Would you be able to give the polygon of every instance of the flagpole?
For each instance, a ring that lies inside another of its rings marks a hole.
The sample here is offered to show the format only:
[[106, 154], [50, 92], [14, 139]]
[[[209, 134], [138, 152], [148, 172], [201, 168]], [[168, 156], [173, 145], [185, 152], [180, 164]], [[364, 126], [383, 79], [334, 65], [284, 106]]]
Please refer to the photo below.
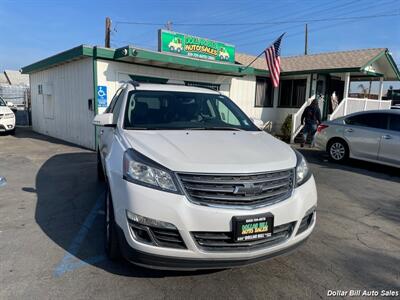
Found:
[[[239, 72], [241, 72], [245, 70], [253, 64], [261, 55], [265, 53], [265, 50], [264, 50], [256, 57], [245, 67], [244, 68], [242, 67], [239, 68]], [[282, 37], [287, 33], [285, 31], [277, 40]]]
[[249, 67], [263, 54], [264, 54], [265, 50], [263, 50], [260, 54], [251, 61], [247, 66], [243, 68], [244, 67], [239, 68], [239, 72], [241, 72], [245, 70]]

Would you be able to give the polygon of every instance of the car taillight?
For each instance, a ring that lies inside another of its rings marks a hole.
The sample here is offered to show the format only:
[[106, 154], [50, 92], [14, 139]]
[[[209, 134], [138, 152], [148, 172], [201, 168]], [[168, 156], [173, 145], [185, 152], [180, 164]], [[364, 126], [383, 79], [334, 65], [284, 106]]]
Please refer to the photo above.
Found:
[[318, 134], [319, 133], [323, 130], [329, 127], [329, 126], [324, 124], [320, 124], [317, 129]]

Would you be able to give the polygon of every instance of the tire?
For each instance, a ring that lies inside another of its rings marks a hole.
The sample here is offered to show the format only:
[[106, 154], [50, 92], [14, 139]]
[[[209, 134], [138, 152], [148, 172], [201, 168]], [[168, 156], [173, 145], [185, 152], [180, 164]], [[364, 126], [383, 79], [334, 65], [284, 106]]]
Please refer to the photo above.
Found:
[[175, 52], [175, 48], [172, 46], [170, 46], [170, 50], [171, 52]]
[[97, 152], [97, 175], [98, 179], [100, 182], [104, 182], [105, 181], [105, 177], [104, 172], [102, 165], [101, 157], [99, 152]]
[[349, 148], [346, 142], [340, 139], [335, 139], [331, 141], [330, 141], [327, 148], [327, 151], [329, 155], [330, 160], [334, 161], [335, 162], [343, 162], [347, 160], [349, 156]]
[[15, 127], [14, 130], [13, 128], [10, 132], [9, 130], [9, 134], [14, 136], [16, 131]]
[[105, 249], [106, 253], [110, 260], [114, 261], [120, 259], [121, 255], [119, 246], [117, 229], [116, 225], [114, 212], [112, 200], [111, 193], [109, 188], [107, 188], [105, 203], [105, 242]]

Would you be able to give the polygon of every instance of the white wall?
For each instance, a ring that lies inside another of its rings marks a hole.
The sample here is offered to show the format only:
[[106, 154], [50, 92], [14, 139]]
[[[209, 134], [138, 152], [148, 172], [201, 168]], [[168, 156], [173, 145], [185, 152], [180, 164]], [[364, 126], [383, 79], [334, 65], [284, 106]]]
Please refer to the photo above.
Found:
[[[30, 82], [32, 106], [32, 125], [34, 131], [89, 148], [94, 149], [94, 128], [91, 122], [95, 112], [88, 110], [88, 99], [93, 99], [94, 94], [93, 85], [93, 67], [91, 58], [85, 58], [52, 68], [30, 74]], [[44, 93], [48, 93], [51, 95], [38, 95], [38, 87], [41, 84], [44, 88]]]
[[[97, 60], [97, 84], [100, 86], [107, 86], [107, 102], [109, 104], [113, 96], [122, 83], [129, 80], [129, 75], [135, 75], [153, 77], [164, 78], [181, 81], [194, 81], [199, 82], [220, 84], [221, 93], [225, 94], [229, 97], [229, 93], [231, 81], [231, 77], [229, 76], [218, 75], [195, 72], [173, 70], [148, 66], [103, 60]], [[100, 109], [99, 107], [99, 113], [103, 112], [106, 108]]]
[[[230, 94], [230, 98], [235, 101], [248, 116], [254, 118], [261, 119], [263, 122], [272, 121], [274, 132], [279, 133], [282, 125], [287, 115], [292, 114], [298, 111], [298, 108], [279, 108], [278, 106], [279, 88], [274, 88], [274, 92], [273, 107], [255, 107], [255, 100], [256, 80], [256, 76], [247, 76], [243, 77], [236, 77], [232, 79]], [[283, 79], [300, 79], [307, 78], [306, 97], [307, 99], [310, 92], [311, 75], [300, 75], [298, 76], [287, 76]]]

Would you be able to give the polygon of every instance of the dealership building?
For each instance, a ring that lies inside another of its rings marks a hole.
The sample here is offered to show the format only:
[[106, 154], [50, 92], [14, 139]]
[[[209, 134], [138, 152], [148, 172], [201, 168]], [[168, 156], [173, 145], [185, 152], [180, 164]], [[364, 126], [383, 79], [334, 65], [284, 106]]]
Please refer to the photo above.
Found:
[[[34, 131], [54, 137], [92, 149], [96, 148], [96, 136], [95, 129], [91, 122], [94, 116], [104, 111], [119, 87], [125, 82], [131, 80], [150, 83], [172, 83], [212, 88], [229, 97], [249, 116], [270, 123], [274, 132], [278, 132], [287, 115], [292, 115], [292, 134], [293, 138], [301, 129], [300, 116], [302, 111], [312, 99], [318, 99], [325, 118], [337, 117], [356, 111], [370, 109], [388, 108], [391, 102], [382, 100], [383, 81], [400, 80], [400, 72], [387, 48], [381, 48], [334, 52], [281, 58], [281, 80], [278, 88], [272, 88], [265, 59], [262, 55], [249, 67], [245, 67], [256, 57], [236, 52], [233, 46], [195, 37], [166, 31], [161, 31], [159, 41], [159, 51], [146, 50], [131, 46], [127, 46], [115, 49], [84, 45], [76, 47], [34, 63], [23, 68], [23, 73], [29, 74], [31, 93], [32, 126]], [[349, 97], [350, 81], [379, 81], [379, 99], [357, 98]], [[337, 97], [339, 105], [334, 107], [330, 100], [334, 91]]]

